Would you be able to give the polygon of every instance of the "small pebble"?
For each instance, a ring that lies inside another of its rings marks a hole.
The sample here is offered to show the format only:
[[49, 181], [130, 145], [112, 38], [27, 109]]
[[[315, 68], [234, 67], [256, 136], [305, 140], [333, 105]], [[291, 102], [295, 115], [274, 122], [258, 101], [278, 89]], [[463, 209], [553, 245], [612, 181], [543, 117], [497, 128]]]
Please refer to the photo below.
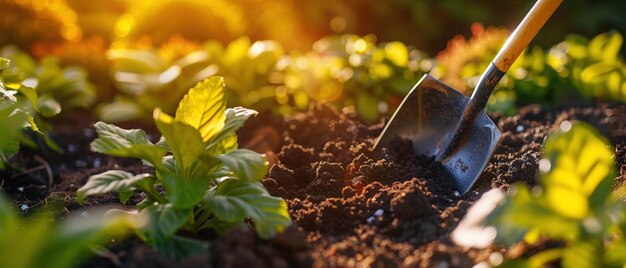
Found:
[[570, 121], [564, 120], [566, 121], [561, 122], [559, 128], [560, 126], [561, 131], [566, 132], [568, 132], [572, 127], [572, 123]]
[[101, 164], [101, 159], [99, 158], [95, 158], [93, 162], [93, 166], [94, 168], [98, 168], [100, 167], [102, 163]]
[[69, 144], [67, 147], [68, 152], [72, 153], [77, 151], [77, 146], [73, 144]]
[[88, 213], [86, 211], [84, 212], [83, 212], [79, 215], [82, 217], [86, 217], [84, 218], [88, 217]]
[[78, 167], [86, 167], [87, 165], [86, 161], [82, 160], [79, 160], [75, 161], [75, 166]]
[[491, 268], [492, 266], [488, 264], [489, 263], [482, 261], [484, 262], [481, 262], [473, 266], [472, 268]]
[[26, 212], [29, 208], [30, 207], [26, 204], [22, 204], [20, 208], [23, 212]]
[[539, 170], [542, 172], [546, 173], [550, 171], [551, 169], [551, 164], [550, 160], [544, 158], [539, 161]]
[[458, 191], [453, 191], [453, 195], [457, 197], [460, 197], [460, 195]]
[[94, 137], [94, 133], [95, 134], [93, 129], [89, 128], [84, 128], [83, 131], [83, 135], [88, 138], [90, 138]]
[[516, 128], [517, 133], [518, 132], [522, 132], [524, 130], [524, 126], [520, 125], [519, 124]]
[[381, 209], [379, 209], [375, 211], [374, 214], [375, 217], [379, 217], [383, 215], [384, 211]]
[[24, 187], [17, 187], [17, 190], [21, 192], [25, 191], [24, 190]]
[[494, 266], [498, 266], [502, 263], [504, 259], [502, 255], [503, 254], [501, 254], [497, 252], [493, 252], [495, 253], [491, 253], [489, 257], [489, 262]]
[[367, 223], [371, 225], [372, 224], [374, 223], [375, 219], [376, 218], [372, 216], [367, 219]]

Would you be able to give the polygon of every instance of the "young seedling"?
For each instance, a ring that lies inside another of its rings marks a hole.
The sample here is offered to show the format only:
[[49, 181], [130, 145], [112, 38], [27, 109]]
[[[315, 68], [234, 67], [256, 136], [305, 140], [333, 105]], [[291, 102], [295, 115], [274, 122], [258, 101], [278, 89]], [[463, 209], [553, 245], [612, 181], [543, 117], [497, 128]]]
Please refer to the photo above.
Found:
[[[175, 234], [180, 229], [195, 232], [209, 228], [221, 234], [232, 228], [246, 226], [246, 219], [252, 220], [256, 232], [263, 238], [270, 238], [290, 224], [290, 219], [284, 200], [270, 196], [260, 181], [267, 171], [267, 163], [264, 156], [246, 149], [237, 149], [237, 137], [235, 133], [250, 116], [257, 115], [255, 111], [239, 107], [225, 109], [224, 84], [222, 77], [212, 77], [198, 84], [187, 93], [179, 104], [174, 118], [158, 109], [154, 109], [154, 121], [163, 138], [155, 144], [149, 141], [145, 132], [137, 129], [127, 130], [101, 122], [94, 124], [99, 137], [90, 144], [93, 151], [119, 157], [140, 158], [145, 164], [155, 167], [155, 174], [133, 174], [119, 170], [112, 170], [90, 177], [87, 183], [77, 191], [77, 199], [81, 204], [88, 195], [117, 192], [122, 203], [127, 202], [135, 190], [143, 191], [147, 196], [137, 206], [140, 213], [149, 219], [148, 225], [139, 232], [139, 236], [148, 243], [178, 258], [194, 250], [203, 250], [198, 242]], [[180, 252], [182, 244], [186, 252]]]

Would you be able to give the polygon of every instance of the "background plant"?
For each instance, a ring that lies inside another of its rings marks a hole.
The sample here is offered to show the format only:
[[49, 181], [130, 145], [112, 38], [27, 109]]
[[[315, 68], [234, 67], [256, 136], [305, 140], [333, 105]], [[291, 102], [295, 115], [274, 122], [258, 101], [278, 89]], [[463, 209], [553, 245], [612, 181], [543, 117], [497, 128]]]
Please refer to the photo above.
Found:
[[[208, 229], [221, 233], [233, 228], [246, 226], [245, 220], [251, 219], [256, 231], [261, 237], [268, 238], [283, 230], [291, 222], [283, 199], [270, 196], [260, 181], [267, 171], [267, 163], [264, 156], [246, 149], [237, 149], [237, 138], [235, 133], [255, 111], [239, 107], [230, 109], [225, 109], [224, 90], [224, 80], [220, 77], [212, 77], [198, 84], [187, 93], [180, 103], [173, 118], [157, 108], [153, 113], [156, 126], [163, 136], [157, 144], [152, 144], [142, 130], [127, 130], [101, 122], [95, 125], [99, 137], [91, 145], [93, 151], [120, 157], [139, 158], [155, 168], [155, 174], [142, 174], [136, 175], [120, 170], [112, 170], [90, 177], [87, 183], [76, 192], [79, 203], [89, 195], [110, 192], [118, 192], [122, 203], [126, 202], [135, 190], [146, 192], [146, 197], [138, 205], [141, 214], [149, 219], [149, 224], [139, 232], [139, 236], [146, 242], [175, 257], [204, 251], [203, 243], [175, 234], [179, 230], [186, 230], [195, 233]], [[165, 189], [165, 195], [160, 194], [159, 189]]]
[[[302, 109], [307, 108], [309, 99], [319, 102], [332, 103], [339, 107], [354, 106], [359, 116], [368, 121], [374, 121], [394, 111], [402, 99], [420, 78], [425, 73], [429, 71], [433, 64], [423, 52], [411, 48], [400, 42], [376, 43], [376, 36], [337, 35], [326, 37], [316, 42], [313, 46], [313, 50], [303, 55], [294, 54], [286, 60], [286, 67], [280, 61], [277, 68], [283, 71], [283, 82], [284, 88], [277, 88], [277, 98], [282, 92], [293, 96], [293, 101], [283, 103], [288, 103], [297, 108]], [[298, 96], [304, 92], [305, 96]]]
[[87, 217], [70, 217], [59, 222], [54, 219], [54, 214], [49, 210], [41, 211], [28, 217], [21, 217], [11, 208], [11, 204], [4, 196], [0, 196], [0, 266], [19, 268], [44, 267], [61, 268], [78, 266], [80, 262], [93, 253], [94, 248], [107, 243], [113, 239], [117, 239], [133, 230], [140, 223], [139, 218], [132, 218], [122, 214], [112, 215], [102, 215], [92, 210], [86, 212]]
[[[21, 131], [25, 128], [30, 127], [36, 129], [36, 127], [30, 115], [22, 110], [17, 102], [17, 97], [15, 96], [19, 91], [8, 89], [4, 86], [4, 81], [3, 77], [0, 73], [0, 169], [5, 168], [5, 163], [19, 151], [20, 141], [24, 139]], [[6, 68], [10, 65], [10, 61], [8, 59], [0, 57], [0, 72]]]
[[[527, 185], [519, 184], [510, 193], [487, 217], [485, 224], [496, 228], [496, 241], [505, 245], [511, 245], [523, 241], [531, 246], [547, 239], [563, 242], [563, 246], [539, 251], [526, 259], [522, 258], [507, 260], [500, 267], [543, 267], [549, 263], [559, 263], [564, 267], [623, 267], [626, 263], [626, 259], [623, 253], [626, 246], [626, 242], [624, 238], [626, 222], [626, 187], [623, 185], [612, 191], [612, 186], [616, 176], [614, 169], [613, 155], [606, 140], [588, 125], [581, 123], [570, 124], [565, 122], [559, 131], [551, 134], [546, 141], [544, 147], [543, 158], [540, 162], [541, 185], [531, 190]], [[485, 205], [482, 199], [475, 206]], [[458, 232], [469, 230], [462, 224], [465, 227]]]
[[[12, 46], [8, 46], [0, 49], [0, 55], [9, 59], [11, 64], [2, 69], [1, 75], [6, 89], [13, 93], [10, 99], [22, 111], [28, 114], [31, 127], [36, 126], [35, 130], [41, 133], [46, 145], [54, 150], [61, 151], [49, 138], [47, 134], [51, 127], [45, 120], [60, 114], [65, 109], [70, 110], [74, 108], [88, 108], [95, 100], [95, 88], [87, 81], [86, 74], [82, 69], [75, 67], [61, 68], [54, 58], [44, 58], [39, 63], [26, 53]], [[33, 147], [37, 147], [37, 140], [24, 137], [20, 142]]]
[[[374, 36], [341, 35], [327, 37], [316, 42], [312, 51], [303, 54], [296, 52], [286, 54], [279, 42], [268, 40], [251, 43], [248, 38], [241, 38], [232, 42], [225, 47], [217, 42], [208, 42], [201, 46], [178, 40], [178, 46], [165, 45], [158, 50], [132, 49], [113, 49], [108, 53], [113, 62], [114, 78], [121, 92], [112, 103], [102, 105], [98, 111], [102, 120], [113, 122], [149, 117], [150, 111], [156, 107], [172, 112], [189, 84], [197, 82], [204, 75], [217, 74], [224, 77], [227, 83], [226, 97], [228, 101], [237, 105], [249, 106], [259, 110], [271, 110], [283, 114], [289, 114], [295, 111], [306, 109], [311, 101], [331, 103], [339, 107], [355, 106], [360, 116], [367, 121], [376, 121], [381, 115], [391, 113], [422, 74], [430, 69], [434, 62], [428, 60], [423, 52], [411, 49], [399, 42], [377, 44]], [[186, 52], [179, 49], [188, 48]]]
[[[537, 103], [549, 106], [555, 105], [569, 98], [582, 99], [596, 98], [608, 100], [626, 101], [626, 66], [619, 53], [624, 39], [618, 31], [600, 34], [589, 40], [579, 35], [568, 35], [565, 40], [546, 50], [537, 46], [528, 49], [513, 65], [490, 100], [488, 108], [508, 114], [514, 113], [517, 107], [533, 103]], [[433, 75], [440, 77], [447, 83], [465, 91], [466, 95], [470, 95], [479, 77], [508, 36], [506, 29], [486, 28], [476, 24], [472, 29], [474, 36], [468, 40], [458, 37], [451, 41], [447, 49], [437, 56], [438, 63]]]

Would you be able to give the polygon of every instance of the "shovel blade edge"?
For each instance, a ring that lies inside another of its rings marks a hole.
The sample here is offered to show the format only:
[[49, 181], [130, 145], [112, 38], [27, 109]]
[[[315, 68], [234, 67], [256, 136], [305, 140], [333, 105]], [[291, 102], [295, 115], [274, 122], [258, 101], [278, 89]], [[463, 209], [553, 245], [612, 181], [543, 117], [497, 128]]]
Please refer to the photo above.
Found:
[[[412, 89], [395, 112], [379, 137], [374, 147], [376, 149], [387, 145], [396, 138], [411, 140], [414, 152], [418, 155], [435, 156], [438, 160], [440, 155], [445, 151], [446, 137], [456, 132], [456, 126], [468, 102], [469, 98], [426, 73]], [[460, 194], [466, 193], [478, 178], [489, 161], [501, 138], [501, 133], [495, 124], [483, 111], [475, 120], [465, 142], [455, 153], [448, 157], [441, 163], [451, 174]]]

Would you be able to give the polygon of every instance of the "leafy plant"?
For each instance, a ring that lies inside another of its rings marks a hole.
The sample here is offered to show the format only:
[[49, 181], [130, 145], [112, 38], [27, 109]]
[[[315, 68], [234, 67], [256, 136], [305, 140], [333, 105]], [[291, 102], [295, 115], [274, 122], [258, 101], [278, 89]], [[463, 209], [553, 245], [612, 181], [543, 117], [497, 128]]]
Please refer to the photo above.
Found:
[[[487, 108], [509, 114], [514, 113], [516, 107], [532, 103], [539, 103], [545, 105], [556, 105], [567, 97], [608, 99], [626, 102], [626, 62], [618, 56], [624, 39], [619, 32], [611, 32], [598, 35], [590, 40], [578, 35], [570, 35], [562, 42], [547, 50], [537, 46], [528, 49], [514, 64], [501, 82], [491, 98]], [[479, 77], [495, 55], [500, 46], [508, 36], [506, 29], [486, 28], [475, 24], [472, 28], [473, 36], [467, 41], [459, 36], [450, 42], [448, 48], [438, 56], [438, 64], [433, 75], [440, 77], [446, 82], [470, 95]]]
[[281, 102], [281, 104], [291, 103], [300, 109], [307, 108], [310, 99], [320, 102], [332, 103], [340, 107], [354, 106], [359, 116], [368, 121], [374, 121], [379, 119], [381, 115], [392, 113], [404, 97], [425, 72], [431, 71], [432, 63], [423, 52], [412, 49], [400, 42], [376, 43], [376, 36], [336, 35], [323, 38], [315, 43], [312, 51], [303, 55], [294, 54], [289, 57], [286, 67], [278, 66], [279, 70], [285, 69], [282, 74], [284, 87], [277, 87], [277, 100], [279, 91], [293, 95], [293, 102]]
[[[76, 41], [70, 41], [52, 44], [43, 42], [34, 44], [29, 52], [37, 59], [48, 58], [56, 58], [59, 66], [64, 67], [78, 66], [86, 72], [88, 81], [96, 87], [97, 101], [111, 100], [113, 96], [115, 87], [110, 75], [111, 69], [110, 63], [106, 55], [106, 50], [110, 47], [101, 36], [94, 36]], [[106, 2], [111, 3], [112, 1]]]
[[145, 132], [137, 129], [127, 130], [101, 122], [94, 124], [99, 137], [90, 145], [93, 151], [119, 157], [138, 158], [155, 168], [155, 174], [142, 174], [136, 175], [120, 170], [113, 170], [90, 177], [87, 183], [77, 191], [77, 200], [82, 203], [87, 196], [109, 192], [119, 192], [121, 202], [125, 203], [136, 189], [147, 194], [138, 205], [139, 213], [150, 219], [148, 225], [139, 232], [140, 237], [157, 248], [177, 257], [186, 254], [172, 244], [184, 245], [185, 250], [202, 250], [198, 241], [176, 235], [177, 230], [185, 230], [195, 233], [207, 229], [222, 233], [232, 228], [245, 226], [247, 218], [253, 221], [256, 232], [265, 239], [283, 230], [291, 222], [283, 199], [270, 196], [259, 180], [267, 173], [267, 163], [264, 156], [246, 149], [237, 149], [237, 138], [235, 133], [255, 111], [239, 107], [226, 109], [224, 97], [224, 82], [222, 77], [212, 77], [198, 84], [187, 93], [179, 104], [174, 118], [159, 109], [154, 109], [154, 121], [163, 138], [155, 144], [149, 141]]
[[118, 122], [136, 119], [143, 119], [150, 118], [154, 108], [160, 107], [166, 111], [171, 112], [175, 110], [177, 103], [190, 87], [201, 81], [205, 77], [215, 74], [215, 67], [211, 65], [207, 54], [201, 51], [189, 54], [179, 59], [169, 62], [162, 60], [156, 52], [147, 50], [113, 49], [106, 52], [113, 65], [114, 82], [122, 94], [115, 97], [113, 103], [105, 104], [98, 108], [98, 116], [103, 120], [109, 122]]
[[188, 89], [205, 77], [216, 74], [224, 77], [227, 84], [226, 98], [232, 103], [246, 107], [252, 105], [259, 109], [268, 109], [275, 106], [275, 86], [270, 85], [268, 78], [278, 60], [285, 54], [278, 43], [270, 41], [259, 41], [251, 44], [248, 38], [243, 37], [224, 47], [216, 42], [208, 42], [202, 47], [180, 38], [175, 39], [156, 50], [150, 50], [145, 48], [133, 49], [111, 49], [108, 54], [113, 63], [114, 79], [122, 94], [118, 95], [112, 103], [102, 105], [99, 109], [99, 116], [103, 121], [112, 122], [151, 118], [153, 109], [158, 107], [167, 112], [175, 112], [176, 106]]
[[[54, 58], [45, 58], [39, 63], [27, 54], [12, 46], [8, 46], [0, 49], [0, 55], [11, 60], [11, 64], [2, 69], [1, 75], [6, 92], [11, 92], [9, 99], [21, 111], [27, 114], [31, 128], [41, 134], [47, 146], [57, 151], [62, 151], [46, 134], [51, 128], [45, 119], [56, 116], [64, 109], [69, 109], [82, 107], [87, 109], [95, 100], [95, 91], [93, 87], [87, 80], [83, 70], [75, 67], [61, 68]], [[20, 143], [33, 147], [37, 147], [37, 142], [23, 135]]]
[[78, 266], [82, 260], [90, 255], [94, 247], [104, 244], [114, 238], [118, 238], [135, 229], [139, 222], [137, 218], [122, 214], [110, 215], [102, 215], [92, 210], [86, 212], [87, 217], [71, 217], [57, 224], [49, 210], [40, 212], [25, 218], [20, 217], [11, 207], [10, 202], [0, 195], [0, 266], [18, 268], [45, 267], [61, 268]]
[[198, 78], [213, 74], [223, 76], [228, 85], [225, 94], [229, 102], [261, 110], [272, 110], [281, 114], [289, 114], [298, 110], [306, 109], [311, 101], [331, 103], [341, 107], [354, 106], [361, 117], [370, 121], [377, 120], [380, 116], [391, 112], [415, 83], [432, 65], [422, 52], [410, 49], [400, 42], [393, 42], [377, 44], [374, 36], [341, 35], [325, 37], [314, 44], [313, 50], [303, 54], [295, 52], [286, 55], [279, 42], [268, 40], [251, 43], [246, 37], [235, 40], [225, 47], [216, 42], [207, 42], [200, 48], [183, 53], [171, 53], [172, 48], [164, 47], [155, 51], [143, 49], [126, 50], [114, 49], [108, 52], [114, 64], [115, 80], [123, 95], [118, 95], [112, 103], [104, 105], [99, 109], [99, 116], [103, 121], [115, 122], [149, 117], [152, 110], [158, 106], [167, 111], [173, 111], [190, 83], [198, 82]]
[[507, 245], [511, 245], [523, 240], [532, 245], [543, 239], [549, 239], [563, 242], [564, 246], [541, 251], [526, 259], [515, 259], [504, 262], [500, 267], [542, 267], [547, 264], [558, 261], [564, 267], [623, 267], [626, 263], [626, 258], [623, 253], [626, 246], [624, 235], [626, 222], [625, 185], [611, 192], [615, 177], [613, 155], [605, 139], [589, 126], [582, 123], [576, 123], [569, 129], [568, 121], [562, 129], [550, 135], [545, 144], [543, 158], [540, 163], [541, 185], [531, 190], [525, 185], [517, 185], [510, 196], [495, 208], [486, 219], [486, 225], [495, 227], [497, 232], [496, 241]]
[[10, 61], [8, 59], [0, 57], [0, 169], [5, 168], [5, 163], [19, 151], [21, 140], [26, 140], [26, 138], [21, 131], [25, 128], [30, 127], [37, 132], [37, 128], [32, 117], [22, 109], [17, 100], [16, 94], [18, 94], [18, 90], [7, 89], [4, 84], [4, 80], [1, 74], [2, 69], [6, 68], [10, 65]]
[[25, 92], [23, 88], [29, 88], [29, 91], [35, 91], [26, 96], [33, 105], [33, 111], [38, 113], [44, 117], [50, 117], [58, 115], [63, 109], [82, 108], [87, 108], [95, 102], [95, 89], [87, 80], [86, 73], [81, 69], [77, 67], [61, 68], [55, 58], [47, 57], [38, 62], [26, 53], [12, 46], [8, 46], [0, 49], [0, 55], [11, 60], [13, 64], [5, 69], [2, 74], [5, 80], [6, 87]]

